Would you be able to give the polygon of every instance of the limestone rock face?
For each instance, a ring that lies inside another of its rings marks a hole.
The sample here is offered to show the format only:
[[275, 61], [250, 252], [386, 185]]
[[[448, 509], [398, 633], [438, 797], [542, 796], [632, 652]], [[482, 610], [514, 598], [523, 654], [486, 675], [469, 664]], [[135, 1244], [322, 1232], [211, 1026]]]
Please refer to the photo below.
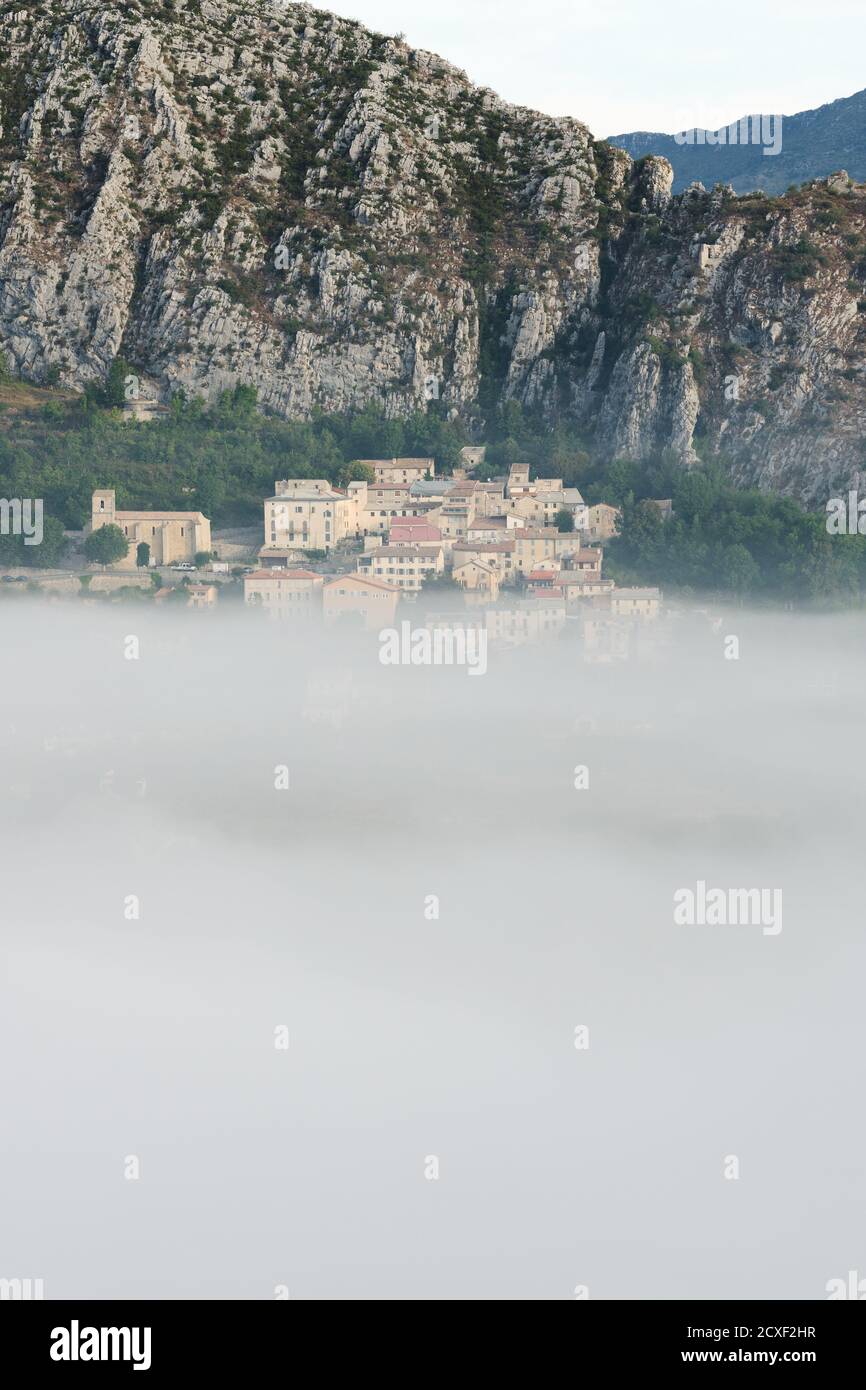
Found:
[[56, 0], [0, 13], [0, 348], [23, 375], [80, 389], [104, 379], [116, 355], [128, 360], [165, 400], [179, 390], [212, 400], [238, 382], [256, 386], [262, 406], [289, 417], [375, 404], [393, 417], [424, 408], [431, 398], [479, 425], [496, 400], [515, 398], [548, 422], [569, 415], [611, 456], [646, 457], [668, 450], [685, 466], [719, 452], [735, 478], [816, 498], [854, 477], [862, 463], [866, 351], [866, 191], [839, 174], [779, 200], [694, 187], [673, 198], [671, 165], [655, 156], [634, 163], [624, 152], [594, 140], [585, 125], [508, 105], [442, 59], [306, 5], [238, 0]]
[[691, 364], [686, 360], [669, 369], [664, 366], [649, 343], [642, 342], [618, 358], [602, 409], [599, 431], [611, 454], [624, 458], [639, 458], [671, 449], [683, 463], [696, 462], [692, 442], [700, 405]]

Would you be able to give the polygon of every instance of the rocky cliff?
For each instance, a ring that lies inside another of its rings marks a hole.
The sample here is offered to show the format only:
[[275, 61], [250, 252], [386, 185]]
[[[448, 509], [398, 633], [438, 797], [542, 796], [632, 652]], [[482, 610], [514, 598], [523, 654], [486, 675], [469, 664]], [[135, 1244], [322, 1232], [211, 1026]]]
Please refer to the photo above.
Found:
[[735, 197], [723, 188], [671, 197], [671, 168], [663, 159], [632, 160], [578, 123], [510, 106], [440, 58], [305, 5], [186, 0], [112, 5], [62, 0], [26, 7], [19, 1], [0, 10], [0, 347], [22, 376], [81, 388], [103, 378], [117, 355], [133, 363], [145, 393], [215, 395], [238, 380], [256, 385], [262, 405], [289, 417], [374, 403], [396, 416], [433, 401], [478, 423], [504, 397], [580, 422], [609, 456], [645, 457], [669, 448], [684, 464], [721, 450], [737, 478], [816, 498], [856, 478], [860, 463], [866, 362], [866, 189], [836, 178], [780, 199]]

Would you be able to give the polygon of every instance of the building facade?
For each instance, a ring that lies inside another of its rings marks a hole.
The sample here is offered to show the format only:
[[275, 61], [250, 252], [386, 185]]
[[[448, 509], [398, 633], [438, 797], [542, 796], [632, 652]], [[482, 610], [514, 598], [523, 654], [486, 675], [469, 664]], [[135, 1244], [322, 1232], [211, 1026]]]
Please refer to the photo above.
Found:
[[472, 600], [479, 602], [494, 602], [498, 599], [501, 580], [497, 570], [480, 560], [473, 558], [454, 565], [453, 580], [466, 591], [467, 601]]
[[269, 568], [252, 572], [244, 577], [244, 597], [246, 605], [262, 609], [273, 621], [306, 622], [316, 617], [320, 614], [323, 576], [304, 570], [284, 570]]
[[431, 458], [396, 458], [389, 460], [358, 460], [373, 469], [375, 484], [410, 485], [428, 478], [432, 479], [435, 474], [435, 460]]
[[607, 541], [617, 535], [620, 516], [620, 510], [608, 504], [598, 504], [589, 508], [586, 528], [588, 539], [597, 542]]
[[200, 583], [192, 583], [187, 588], [187, 606], [195, 608], [210, 609], [216, 607], [218, 596], [218, 586], [214, 584]]
[[323, 613], [326, 623], [332, 623], [342, 620], [358, 622], [366, 628], [378, 630], [393, 625], [400, 591], [397, 587], [361, 576], [348, 574], [336, 577], [323, 586]]
[[133, 569], [137, 568], [137, 546], [145, 542], [150, 549], [149, 565], [168, 565], [182, 561], [193, 562], [196, 554], [211, 551], [211, 533], [209, 520], [200, 512], [140, 511], [135, 510], [121, 511], [116, 510], [116, 495], [114, 489], [99, 489], [92, 494], [91, 532], [108, 525], [117, 525], [129, 542], [128, 554], [118, 562], [118, 567]]
[[659, 616], [661, 597], [660, 589], [654, 587], [634, 588], [616, 588], [611, 595], [611, 614], [616, 617], [639, 617], [653, 620]]
[[442, 545], [419, 546], [387, 545], [370, 550], [358, 559], [358, 574], [396, 587], [406, 593], [416, 593], [420, 591], [426, 579], [442, 573], [444, 569]]
[[288, 479], [275, 482], [275, 495], [264, 502], [265, 547], [329, 551], [342, 541], [360, 535], [360, 516], [366, 504], [367, 483], [351, 483], [346, 492], [340, 492], [324, 479]]

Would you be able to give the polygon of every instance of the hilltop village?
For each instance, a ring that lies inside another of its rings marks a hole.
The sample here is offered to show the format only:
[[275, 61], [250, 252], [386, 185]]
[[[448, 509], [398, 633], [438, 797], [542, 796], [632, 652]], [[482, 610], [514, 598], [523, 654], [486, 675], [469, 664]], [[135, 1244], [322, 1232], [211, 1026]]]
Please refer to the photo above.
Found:
[[[374, 481], [356, 481], [341, 493], [323, 481], [285, 479], [264, 504], [264, 540], [257, 569], [244, 577], [245, 601], [281, 621], [320, 617], [326, 623], [349, 620], [380, 631], [408, 613], [424, 596], [424, 626], [481, 625], [492, 643], [512, 645], [561, 634], [569, 618], [581, 617], [584, 648], [599, 654], [627, 653], [632, 619], [651, 621], [660, 615], [661, 595], [657, 589], [619, 588], [603, 574], [604, 543], [616, 534], [618, 512], [610, 505], [587, 506], [577, 488], [563, 487], [562, 478], [530, 478], [529, 465], [514, 465], [507, 476], [481, 483], [470, 476], [482, 451], [466, 449], [463, 467], [438, 480], [432, 458], [361, 459]], [[344, 559], [339, 573], [324, 577], [303, 566], [302, 555], [311, 549]]]
[[[178, 599], [195, 608], [214, 609], [242, 584], [245, 608], [277, 624], [349, 625], [379, 632], [406, 618], [425, 627], [468, 627], [485, 632], [490, 643], [510, 646], [561, 636], [567, 626], [578, 630], [587, 660], [623, 659], [648, 638], [661, 611], [662, 597], [657, 588], [620, 588], [604, 572], [604, 545], [617, 534], [618, 510], [610, 505], [587, 506], [577, 488], [564, 486], [560, 477], [531, 477], [529, 465], [515, 463], [506, 476], [480, 482], [471, 475], [483, 458], [483, 449], [467, 448], [453, 474], [437, 477], [434, 458], [357, 459], [354, 470], [363, 477], [340, 490], [324, 479], [288, 478], [275, 482], [274, 495], [263, 500], [263, 542], [253, 553], [218, 535], [212, 541], [210, 522], [200, 511], [118, 511], [113, 489], [99, 489], [93, 495], [89, 537], [111, 527], [121, 554], [81, 581], [92, 596], [106, 590], [146, 589], [158, 601]], [[158, 567], [169, 569], [173, 582], [164, 584]], [[671, 504], [661, 499], [656, 505], [668, 516]], [[40, 584], [48, 592], [63, 582]]]

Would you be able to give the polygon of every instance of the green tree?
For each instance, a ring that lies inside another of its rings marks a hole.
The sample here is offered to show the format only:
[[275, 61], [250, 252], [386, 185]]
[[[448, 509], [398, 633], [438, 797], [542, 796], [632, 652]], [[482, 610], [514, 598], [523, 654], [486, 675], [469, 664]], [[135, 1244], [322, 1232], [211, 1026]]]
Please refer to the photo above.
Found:
[[554, 519], [554, 523], [558, 530], [563, 533], [569, 533], [575, 530], [574, 516], [568, 508], [563, 507], [557, 511]]
[[705, 473], [694, 470], [683, 475], [674, 489], [673, 506], [675, 514], [687, 522], [696, 518], [708, 518], [718, 500], [719, 490], [714, 480]]
[[227, 481], [221, 469], [220, 460], [210, 460], [207, 473], [203, 469], [196, 484], [195, 501], [197, 508], [209, 519], [221, 511], [225, 504], [227, 493]]
[[727, 547], [723, 554], [720, 569], [720, 576], [726, 588], [738, 595], [743, 595], [754, 587], [760, 575], [759, 568], [744, 545], [736, 544]]
[[19, 567], [25, 563], [25, 549], [22, 535], [0, 533], [0, 566], [9, 567]]
[[136, 563], [138, 568], [147, 568], [149, 565], [151, 552], [149, 543], [141, 541], [137, 544], [136, 551]]
[[58, 564], [66, 548], [67, 543], [63, 531], [62, 523], [55, 517], [45, 516], [42, 525], [42, 538], [39, 544], [27, 544], [25, 535], [0, 535], [0, 565], [42, 568], [50, 568]]
[[194, 557], [194, 563], [197, 569], [203, 568], [205, 566], [212, 560], [212, 551], [198, 551]]
[[337, 485], [343, 489], [347, 488], [349, 483], [359, 481], [373, 485], [375, 478], [374, 470], [372, 465], [355, 460], [339, 469]]
[[640, 465], [630, 460], [616, 459], [609, 465], [605, 480], [606, 500], [614, 505], [622, 506], [634, 499], [640, 493], [641, 471]]
[[32, 558], [28, 562], [36, 566], [49, 568], [57, 565], [66, 550], [67, 543], [62, 524], [57, 517], [48, 516], [44, 518], [43, 527], [43, 537], [40, 545], [26, 548]]
[[216, 409], [218, 417], [227, 422], [235, 423], [250, 419], [255, 413], [257, 402], [257, 393], [255, 388], [239, 384], [230, 391], [222, 391]]
[[125, 385], [126, 377], [131, 374], [131, 368], [126, 360], [117, 356], [112, 363], [108, 373], [103, 394], [105, 403], [108, 407], [123, 407], [125, 400]]
[[669, 580], [673, 577], [666, 567], [665, 544], [667, 539], [658, 509], [648, 501], [629, 503], [623, 508], [618, 535], [609, 544], [607, 551], [615, 577], [655, 582], [661, 577]]
[[115, 525], [106, 525], [92, 532], [87, 538], [84, 545], [84, 553], [88, 560], [105, 566], [115, 563], [127, 555], [129, 544], [121, 528]]

